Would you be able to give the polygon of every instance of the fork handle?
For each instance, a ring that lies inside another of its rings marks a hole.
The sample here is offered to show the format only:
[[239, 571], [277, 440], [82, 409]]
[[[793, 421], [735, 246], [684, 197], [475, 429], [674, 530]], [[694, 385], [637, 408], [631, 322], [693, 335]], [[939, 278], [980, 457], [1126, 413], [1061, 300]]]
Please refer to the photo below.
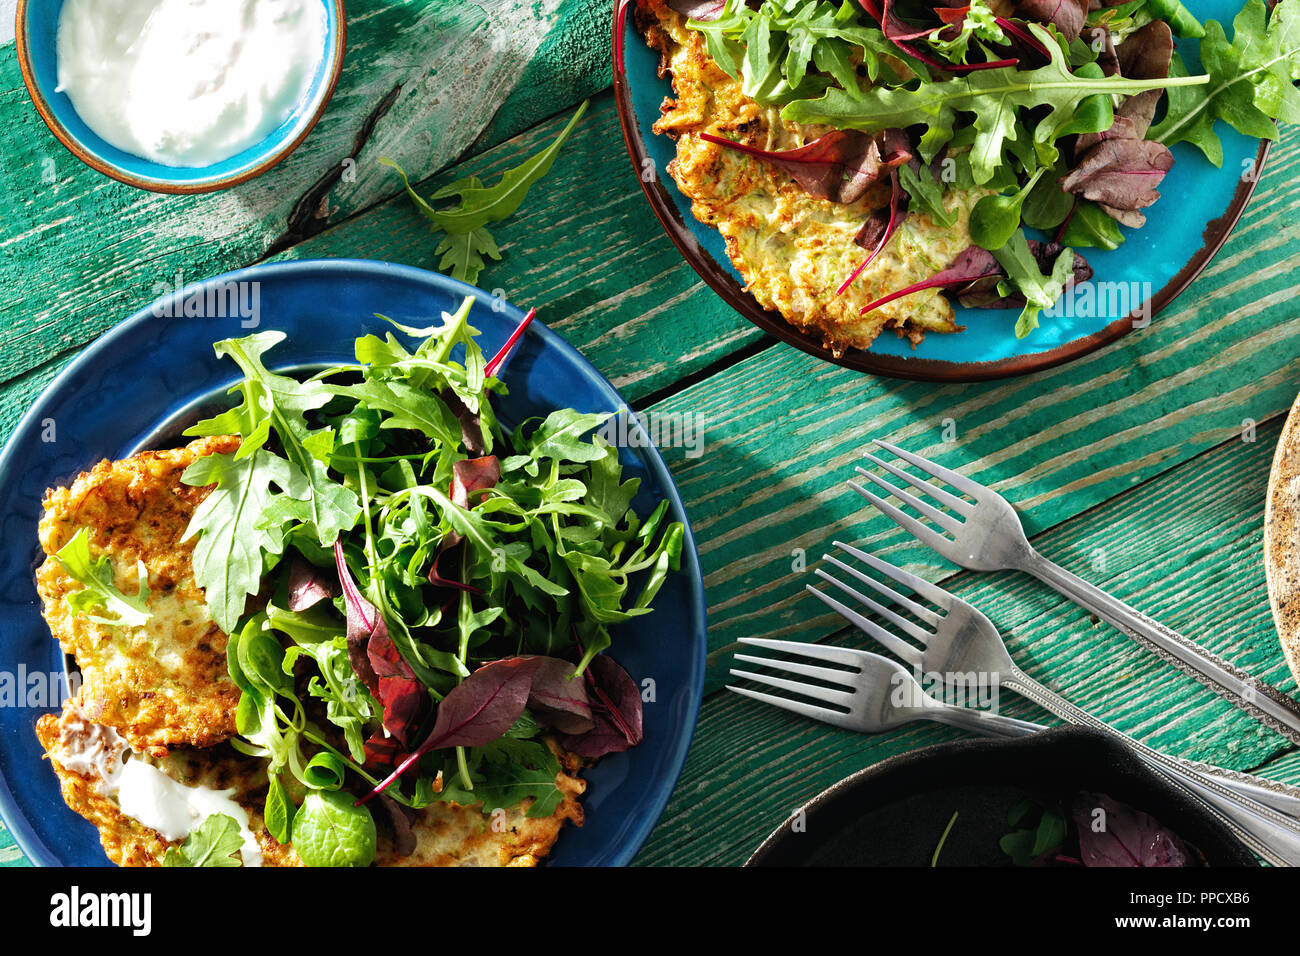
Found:
[[1244, 843], [1257, 854], [1275, 865], [1300, 867], [1300, 824], [1251, 798], [1235, 792], [1215, 778], [1184, 766], [1177, 760], [1154, 750], [1079, 708], [1016, 668], [1001, 678], [1001, 685], [1033, 701], [1069, 723], [1089, 727], [1107, 734], [1125, 745], [1149, 767], [1170, 781], [1195, 795]]
[[1237, 666], [1147, 616], [1030, 549], [1020, 569], [1035, 576], [1061, 594], [1118, 629], [1265, 724], [1295, 742], [1300, 743], [1300, 704]]
[[1043, 725], [1008, 717], [988, 711], [964, 707], [953, 706], [941, 708], [937, 707], [926, 715], [935, 721], [987, 737], [1012, 738], [1028, 736], [1046, 729]]

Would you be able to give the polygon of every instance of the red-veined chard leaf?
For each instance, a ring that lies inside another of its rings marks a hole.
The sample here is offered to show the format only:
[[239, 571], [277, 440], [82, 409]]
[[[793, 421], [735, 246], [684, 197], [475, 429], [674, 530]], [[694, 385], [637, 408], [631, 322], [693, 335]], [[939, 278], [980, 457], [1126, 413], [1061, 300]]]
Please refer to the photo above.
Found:
[[854, 131], [836, 131], [825, 134], [800, 148], [778, 151], [769, 151], [706, 133], [699, 134], [706, 141], [767, 161], [788, 173], [811, 196], [847, 205], [858, 201], [893, 168], [911, 159], [906, 135], [898, 130], [887, 130], [873, 136]]
[[546, 656], [533, 679], [528, 704], [538, 722], [552, 727], [564, 734], [581, 735], [593, 730], [596, 726], [583, 677], [574, 678], [575, 668], [572, 662]]
[[1082, 862], [1086, 867], [1183, 867], [1189, 864], [1189, 855], [1182, 840], [1147, 813], [1132, 808], [1103, 794], [1080, 793], [1072, 805], [1072, 815], [1077, 828]]
[[392, 641], [383, 615], [360, 591], [348, 568], [340, 541], [333, 547], [347, 610], [347, 636], [349, 659], [357, 676], [384, 708], [383, 723], [386, 730], [401, 743], [409, 745], [415, 727], [422, 717], [428, 701], [428, 694]]
[[641, 692], [638, 686], [623, 668], [607, 655], [601, 654], [592, 659], [585, 672], [585, 676], [595, 727], [590, 732], [579, 735], [565, 735], [560, 742], [565, 749], [580, 756], [594, 758], [610, 753], [623, 751], [639, 744], [643, 736]]
[[496, 740], [506, 733], [519, 717], [526, 706], [533, 676], [542, 664], [542, 658], [516, 657], [498, 660], [479, 668], [446, 695], [439, 705], [434, 727], [427, 738], [360, 802], [364, 802], [387, 788], [423, 755], [434, 749], [481, 746]]

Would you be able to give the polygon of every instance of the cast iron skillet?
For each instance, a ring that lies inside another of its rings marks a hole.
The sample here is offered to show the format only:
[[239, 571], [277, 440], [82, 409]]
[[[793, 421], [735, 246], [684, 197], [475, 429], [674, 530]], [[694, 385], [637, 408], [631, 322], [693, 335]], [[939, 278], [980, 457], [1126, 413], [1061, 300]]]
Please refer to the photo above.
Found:
[[1258, 866], [1254, 856], [1205, 808], [1146, 768], [1123, 747], [1096, 731], [1068, 727], [1011, 740], [965, 739], [896, 756], [852, 775], [819, 795], [803, 807], [802, 832], [787, 819], [753, 854], [746, 866], [927, 866], [955, 810], [959, 815], [943, 843], [938, 866], [1008, 866], [1012, 863], [997, 841], [1010, 830], [1006, 812], [1026, 794], [1068, 800], [1080, 791], [1100, 792], [1147, 813], [1201, 852], [1210, 866]]

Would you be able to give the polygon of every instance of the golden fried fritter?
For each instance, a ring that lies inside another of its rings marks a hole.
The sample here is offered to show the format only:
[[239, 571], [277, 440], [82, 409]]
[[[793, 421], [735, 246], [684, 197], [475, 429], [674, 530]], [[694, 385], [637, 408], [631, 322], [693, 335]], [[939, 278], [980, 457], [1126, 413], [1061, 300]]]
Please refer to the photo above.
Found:
[[[566, 795], [553, 815], [532, 819], [525, 816], [532, 799], [494, 815], [484, 815], [479, 808], [440, 802], [417, 812], [409, 826], [415, 841], [414, 853], [399, 857], [391, 829], [376, 806], [381, 832], [375, 866], [534, 866], [549, 853], [567, 820], [581, 826], [584, 814], [578, 800], [586, 784], [574, 774], [579, 768], [578, 757], [560, 755], [566, 769], [557, 776], [557, 785]], [[46, 714], [37, 723], [37, 734], [57, 775], [66, 804], [98, 829], [105, 852], [114, 863], [127, 866], [159, 866], [167, 849], [184, 841], [168, 841], [154, 830], [124, 814], [111, 787], [96, 769], [120, 759], [122, 745], [99, 746], [105, 732], [81, 712], [78, 701], [66, 700], [63, 715]], [[250, 830], [260, 847], [263, 866], [303, 866], [292, 847], [279, 844], [264, 827], [262, 813], [268, 785], [265, 761], [240, 755], [227, 746], [204, 749], [177, 747], [164, 758], [149, 761], [180, 784], [233, 792], [232, 798], [248, 812]]]
[[390, 844], [381, 844], [377, 866], [469, 866], [488, 867], [501, 866], [524, 867], [536, 866], [549, 853], [566, 821], [582, 826], [583, 810], [578, 799], [585, 790], [585, 782], [576, 776], [580, 761], [572, 755], [561, 753], [560, 760], [565, 769], [557, 776], [556, 785], [565, 795], [553, 815], [530, 819], [525, 813], [534, 801], [530, 798], [515, 807], [485, 816], [478, 807], [466, 807], [451, 803], [434, 804], [421, 811], [411, 828], [417, 842], [415, 852], [406, 857], [396, 857]]
[[[37, 571], [37, 584], [51, 632], [80, 667], [86, 711], [93, 719], [118, 731], [134, 749], [162, 755], [173, 745], [211, 746], [232, 736], [239, 692], [228, 676], [225, 654], [227, 637], [209, 618], [204, 592], [194, 581], [191, 560], [193, 542], [181, 542], [193, 512], [211, 490], [181, 483], [183, 470], [203, 455], [234, 452], [238, 437], [202, 438], [181, 449], [142, 453], [117, 462], [102, 461], [65, 488], [51, 489], [46, 495], [38, 534], [47, 558]], [[83, 588], [52, 556], [82, 528], [89, 529], [91, 554], [111, 558], [116, 585], [126, 596], [137, 593], [136, 562], [142, 562], [148, 572], [150, 618], [141, 626], [113, 626], [94, 622], [71, 607], [65, 597]]]
[[701, 139], [702, 132], [769, 151], [797, 148], [830, 131], [830, 127], [804, 126], [782, 120], [778, 108], [761, 106], [744, 95], [740, 82], [727, 75], [709, 56], [702, 35], [685, 27], [685, 20], [663, 0], [638, 0], [636, 16], [650, 46], [662, 55], [662, 71], [671, 73], [675, 99], [666, 100], [653, 130], [676, 139], [676, 156], [667, 169], [683, 194], [691, 199], [695, 218], [722, 233], [730, 259], [759, 304], [784, 316], [792, 325], [818, 336], [838, 355], [848, 348], [866, 348], [887, 328], [919, 344], [926, 332], [957, 333], [953, 308], [937, 290], [925, 290], [883, 305], [864, 316], [859, 311], [875, 299], [930, 277], [947, 267], [969, 245], [968, 212], [982, 192], [946, 191], [945, 208], [957, 216], [952, 228], [938, 226], [924, 213], [913, 212], [852, 286], [841, 295], [836, 291], [870, 254], [853, 241], [873, 210], [887, 206], [891, 192], [887, 182], [879, 183], [855, 203], [844, 205], [809, 195], [790, 175], [768, 162]]
[[[181, 845], [182, 840], [168, 841], [157, 832], [123, 813], [111, 788], [105, 786], [103, 777], [79, 758], [87, 740], [102, 734], [80, 709], [77, 699], [67, 700], [62, 715], [46, 714], [37, 721], [37, 735], [58, 777], [66, 805], [97, 828], [106, 854], [115, 863], [125, 866], [159, 866], [168, 847]], [[234, 790], [232, 798], [249, 813], [249, 827], [261, 849], [263, 866], [302, 866], [293, 848], [280, 845], [264, 828], [262, 815], [268, 784], [265, 761], [239, 755], [227, 746], [204, 750], [178, 748], [152, 763], [173, 779], [188, 786], [202, 786], [217, 790]], [[106, 754], [103, 760], [110, 761], [114, 755]]]

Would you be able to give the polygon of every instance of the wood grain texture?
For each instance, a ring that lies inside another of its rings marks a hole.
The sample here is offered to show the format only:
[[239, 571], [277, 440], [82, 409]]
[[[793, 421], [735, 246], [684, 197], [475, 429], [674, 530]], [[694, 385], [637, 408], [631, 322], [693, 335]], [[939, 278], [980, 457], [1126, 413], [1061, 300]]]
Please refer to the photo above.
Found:
[[[639, 864], [739, 864], [788, 813], [826, 786], [888, 756], [956, 735], [943, 727], [912, 727], [870, 740], [814, 724], [720, 691], [739, 636], [776, 636], [867, 645], [801, 590], [822, 553], [836, 537], [857, 543], [947, 586], [991, 615], [1028, 671], [1124, 729], [1168, 751], [1300, 782], [1300, 752], [1205, 689], [1023, 575], [973, 575], [948, 566], [876, 514], [844, 485], [870, 437], [888, 438], [992, 485], [1017, 504], [1038, 547], [1060, 563], [1281, 688], [1296, 693], [1271, 627], [1260, 558], [1264, 484], [1281, 417], [1300, 389], [1300, 316], [1295, 305], [1300, 264], [1300, 137], [1286, 129], [1240, 227], [1204, 275], [1150, 327], [1069, 366], [1006, 382], [944, 386], [877, 379], [827, 365], [784, 346], [764, 348], [762, 335], [723, 305], [684, 264], [645, 204], [625, 154], [607, 86], [609, 0], [353, 2], [345, 82], [320, 127], [278, 171], [221, 197], [154, 197], [111, 183], [81, 168], [40, 125], [18, 79], [11, 46], [0, 49], [0, 111], [8, 147], [0, 187], [0, 436], [6, 436], [35, 396], [86, 342], [148, 302], [181, 271], [188, 281], [260, 260], [282, 239], [297, 208], [296, 232], [273, 258], [365, 257], [435, 268], [435, 240], [377, 157], [391, 154], [412, 172], [423, 195], [467, 173], [492, 179], [552, 138], [580, 98], [597, 98], [549, 178], [497, 233], [505, 260], [486, 269], [480, 284], [538, 310], [635, 402], [655, 400], [651, 411], [693, 414], [704, 427], [704, 455], [664, 448], [692, 518], [706, 575], [711, 628], [709, 690], [685, 773]], [[1021, 700], [1003, 700], [1011, 716], [1049, 719]], [[0, 830], [0, 866], [25, 863]], [[359, 152], [354, 140], [369, 117], [375, 130]]]
[[[1279, 425], [1276, 420], [1258, 430], [1254, 443], [1233, 439], [1035, 538], [1035, 546], [1097, 583], [1211, 646], [1290, 693], [1296, 692], [1272, 633], [1261, 561], [1262, 491]], [[936, 725], [914, 725], [874, 737], [837, 730], [726, 692], [707, 697], [685, 772], [661, 822], [636, 862], [643, 864], [738, 864], [798, 806], [843, 777], [892, 755], [960, 736], [958, 731]], [[1255, 767], [1290, 749], [1288, 742], [1025, 575], [956, 573], [944, 586], [984, 610], [1006, 638], [1013, 656], [1029, 673], [1115, 726], [1169, 753], [1242, 769]], [[1003, 714], [1050, 723], [1057, 721], [1026, 702], [1005, 696], [999, 701]], [[1300, 762], [1288, 757], [1269, 767], [1268, 776], [1300, 780]], [[834, 634], [833, 643], [878, 650], [868, 638], [855, 631]]]
[[[373, 161], [380, 155], [396, 156], [417, 180], [447, 166], [480, 141], [491, 146], [495, 133], [487, 127], [526, 74], [528, 81], [507, 111], [505, 130], [525, 115], [563, 110], [588, 90], [606, 84], [607, 73], [597, 69], [596, 47], [585, 57], [558, 56], [556, 35], [583, 36], [606, 0], [544, 0], [522, 5], [512, 0], [428, 0], [420, 3], [356, 0], [349, 4], [349, 43], [343, 74], [331, 104], [310, 137], [287, 160], [266, 175], [231, 190], [199, 197], [161, 196], [115, 183], [79, 164], [42, 124], [22, 85], [12, 43], [0, 48], [0, 127], [5, 130], [4, 176], [0, 177], [0, 317], [0, 382], [80, 346], [175, 285], [178, 274], [190, 281], [253, 263], [284, 237], [308, 234], [397, 193], [393, 178]], [[359, 149], [357, 140], [369, 121], [374, 122]]]
[[[663, 234], [645, 202], [623, 145], [611, 93], [600, 94], [560, 155], [548, 178], [531, 190], [522, 208], [508, 220], [492, 228], [504, 258], [487, 266], [477, 284], [522, 306], [539, 308], [539, 317], [585, 354], [632, 402], [763, 338], [760, 330], [742, 319], [707, 288]], [[283, 259], [363, 257], [438, 269], [437, 239], [407, 196], [401, 195], [276, 257]], [[490, 183], [553, 140], [569, 117], [565, 113], [416, 187], [424, 197], [460, 177], [475, 175]]]

